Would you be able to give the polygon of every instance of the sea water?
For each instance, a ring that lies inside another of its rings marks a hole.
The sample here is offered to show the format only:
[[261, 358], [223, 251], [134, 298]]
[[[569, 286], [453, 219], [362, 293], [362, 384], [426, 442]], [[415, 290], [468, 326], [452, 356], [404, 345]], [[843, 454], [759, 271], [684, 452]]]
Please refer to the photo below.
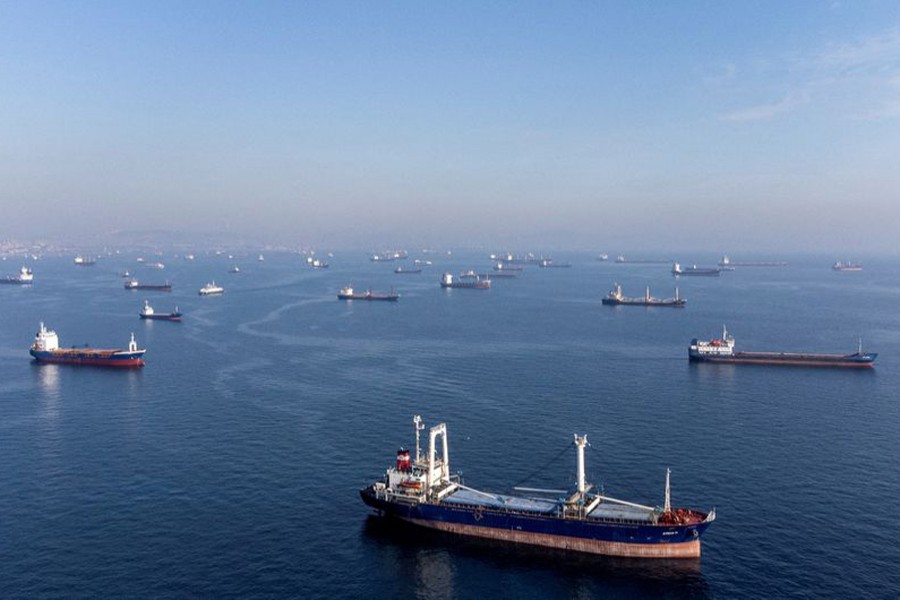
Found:
[[[554, 256], [572, 268], [526, 268], [517, 279], [497, 279], [489, 291], [439, 288], [441, 273], [491, 269], [485, 252], [427, 255], [434, 264], [418, 275], [395, 275], [392, 269], [407, 262], [371, 263], [363, 252], [336, 253], [329, 269], [312, 269], [296, 254], [266, 252], [266, 262], [198, 253], [195, 262], [164, 255], [165, 271], [142, 268], [132, 253], [102, 258], [92, 267], [76, 267], [68, 256], [33, 261], [34, 285], [0, 287], [0, 594], [10, 597], [325, 597], [370, 598], [895, 597], [900, 591], [898, 500], [900, 489], [900, 260], [872, 257], [860, 273], [833, 272], [833, 257], [791, 257], [787, 268], [738, 268], [717, 278], [672, 278], [668, 265], [620, 265], [575, 253]], [[513, 485], [566, 489], [576, 481], [572, 433], [588, 434], [587, 479], [611, 496], [661, 506], [666, 468], [671, 468], [673, 505], [717, 510], [698, 561], [650, 561], [597, 557], [469, 539], [406, 527], [374, 517], [357, 491], [381, 476], [400, 446], [412, 445], [414, 414], [429, 424], [448, 423], [451, 465], [470, 486], [507, 493]], [[688, 363], [690, 338], [719, 336], [724, 324], [745, 350], [855, 352], [860, 336], [866, 350], [880, 353], [875, 369], [862, 371]], [[58, 332], [62, 346], [126, 347], [131, 333], [147, 351], [145, 368], [124, 371], [34, 363], [26, 353], [40, 321]], [[677, 284], [687, 308], [602, 307], [600, 301], [616, 281], [627, 296], [673, 296]], [[337, 301], [336, 292], [348, 283], [358, 289], [399, 290], [400, 302]], [[126, 291], [117, 273], [126, 269], [144, 283], [172, 282], [173, 292]], [[183, 323], [142, 321], [137, 317], [145, 298], [159, 312], [184, 311]], [[213, 279], [227, 289], [223, 296], [198, 297], [197, 289]], [[0, 263], [11, 274], [22, 265], [13, 260]]]

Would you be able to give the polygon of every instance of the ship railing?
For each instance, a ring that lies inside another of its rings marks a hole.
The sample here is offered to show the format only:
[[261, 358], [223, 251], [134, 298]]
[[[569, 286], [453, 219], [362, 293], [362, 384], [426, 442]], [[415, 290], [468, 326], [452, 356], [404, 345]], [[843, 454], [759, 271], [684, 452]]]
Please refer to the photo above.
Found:
[[573, 520], [585, 520], [601, 522], [640, 526], [655, 525], [654, 521], [626, 519], [605, 517], [593, 517], [577, 514], [565, 514], [564, 507], [559, 507], [556, 511], [550, 512], [524, 510], [501, 506], [494, 506], [456, 502], [444, 504], [445, 505], [467, 509], [486, 511], [491, 511], [503, 514], [525, 516], [535, 518], [551, 519], [566, 518]]

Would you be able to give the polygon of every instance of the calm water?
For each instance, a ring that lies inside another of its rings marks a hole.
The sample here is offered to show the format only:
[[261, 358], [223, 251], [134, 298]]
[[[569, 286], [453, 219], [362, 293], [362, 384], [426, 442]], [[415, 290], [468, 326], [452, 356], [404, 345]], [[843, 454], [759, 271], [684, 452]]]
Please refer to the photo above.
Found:
[[[487, 597], [624, 598], [896, 597], [900, 591], [900, 525], [897, 518], [900, 474], [900, 262], [870, 259], [861, 273], [834, 273], [828, 268], [834, 257], [795, 259], [788, 268], [745, 268], [714, 278], [688, 278], [679, 282], [686, 310], [602, 307], [599, 300], [617, 280], [631, 296], [651, 285], [655, 296], [672, 296], [675, 283], [664, 265], [605, 265], [586, 255], [556, 256], [573, 262], [572, 269], [528, 269], [517, 280], [497, 280], [489, 292], [438, 289], [439, 273], [490, 265], [481, 255], [440, 257], [421, 275], [393, 275], [394, 264], [371, 264], [362, 253], [335, 256], [330, 270], [309, 270], [296, 255], [268, 255], [266, 262], [201, 255], [191, 263], [168, 255], [164, 272], [141, 268], [130, 255], [102, 260], [94, 267], [75, 267], [69, 258], [38, 261], [33, 287], [0, 287], [0, 594], [11, 597], [234, 597], [483, 598]], [[666, 466], [673, 469], [673, 503], [718, 510], [699, 561], [649, 562], [581, 556], [458, 538], [392, 526], [370, 516], [356, 493], [391, 464], [397, 447], [412, 443], [412, 414], [448, 423], [452, 466], [476, 487], [505, 491], [512, 485], [565, 488], [574, 483], [575, 451], [560, 454], [576, 432], [589, 435], [588, 478], [614, 496], [661, 505]], [[874, 372], [688, 364], [687, 342], [719, 333], [725, 322], [743, 349], [853, 352], [859, 336], [880, 358]], [[26, 352], [41, 319], [58, 332], [63, 345], [125, 346], [131, 331], [148, 351], [146, 368], [127, 372], [33, 364]], [[338, 302], [333, 294], [346, 283], [384, 291], [394, 284], [403, 295], [399, 303]], [[147, 283], [170, 279], [173, 293], [125, 291], [117, 272], [126, 268]], [[136, 316], [145, 297], [161, 312], [180, 306], [184, 323], [142, 322]], [[195, 291], [212, 278], [228, 289], [222, 297], [199, 298]], [[20, 263], [5, 261], [0, 276], [17, 271]], [[243, 267], [240, 275], [226, 274], [233, 261]]]

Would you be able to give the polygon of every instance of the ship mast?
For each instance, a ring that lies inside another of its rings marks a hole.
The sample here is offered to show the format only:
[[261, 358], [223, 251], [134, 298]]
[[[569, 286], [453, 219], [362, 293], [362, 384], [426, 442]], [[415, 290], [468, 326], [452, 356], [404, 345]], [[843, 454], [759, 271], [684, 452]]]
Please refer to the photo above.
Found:
[[671, 470], [667, 467], [666, 478], [665, 490], [664, 509], [664, 513], [668, 513], [671, 511], [670, 494], [670, 478]]
[[421, 459], [420, 452], [420, 433], [425, 427], [423, 423], [420, 415], [415, 415], [413, 419], [415, 430], [415, 437], [416, 441], [415, 452], [415, 463], [419, 464]]
[[585, 480], [585, 468], [584, 449], [587, 444], [587, 436], [585, 435], [580, 437], [576, 434], [574, 434], [574, 441], [577, 448], [577, 490], [580, 494], [584, 494], [587, 488]]

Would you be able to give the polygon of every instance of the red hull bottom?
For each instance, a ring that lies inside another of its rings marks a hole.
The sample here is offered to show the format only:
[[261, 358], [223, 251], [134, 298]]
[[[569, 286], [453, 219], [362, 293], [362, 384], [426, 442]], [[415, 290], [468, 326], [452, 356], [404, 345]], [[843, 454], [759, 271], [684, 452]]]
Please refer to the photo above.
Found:
[[416, 525], [457, 534], [575, 551], [609, 556], [647, 558], [699, 558], [701, 553], [700, 539], [687, 542], [668, 544], [636, 544], [557, 536], [537, 533], [481, 527], [437, 521], [414, 519], [402, 519]]
[[117, 368], [139, 368], [144, 366], [144, 361], [142, 358], [136, 359], [124, 359], [120, 360], [102, 359], [74, 358], [35, 358], [35, 361], [39, 363], [80, 365], [104, 367]]

